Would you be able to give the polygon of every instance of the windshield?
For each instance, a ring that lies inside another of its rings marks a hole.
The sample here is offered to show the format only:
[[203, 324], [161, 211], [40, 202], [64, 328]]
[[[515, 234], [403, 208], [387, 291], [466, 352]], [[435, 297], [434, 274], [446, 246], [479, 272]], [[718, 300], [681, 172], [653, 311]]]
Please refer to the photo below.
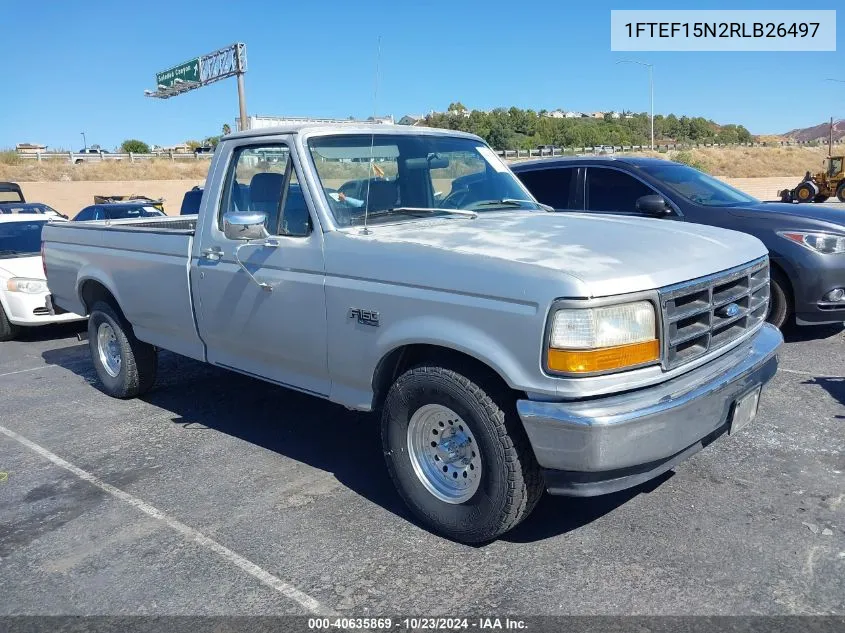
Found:
[[107, 208], [106, 215], [107, 219], [124, 219], [144, 217], [156, 217], [164, 215], [160, 210], [150, 206], [119, 205]]
[[657, 167], [649, 166], [647, 170], [649, 174], [663, 182], [688, 200], [697, 204], [716, 207], [721, 206], [748, 205], [760, 201], [700, 171], [681, 164], [668, 163]]
[[37, 254], [40, 250], [41, 232], [46, 221], [11, 222], [0, 222], [0, 257], [27, 254]]
[[363, 224], [365, 212], [372, 223], [436, 216], [463, 218], [474, 216], [453, 214], [449, 210], [469, 210], [475, 212], [510, 210], [539, 210], [539, 206], [492, 150], [480, 141], [455, 137], [427, 135], [352, 134], [311, 138], [308, 143], [315, 167], [337, 223], [342, 226]]

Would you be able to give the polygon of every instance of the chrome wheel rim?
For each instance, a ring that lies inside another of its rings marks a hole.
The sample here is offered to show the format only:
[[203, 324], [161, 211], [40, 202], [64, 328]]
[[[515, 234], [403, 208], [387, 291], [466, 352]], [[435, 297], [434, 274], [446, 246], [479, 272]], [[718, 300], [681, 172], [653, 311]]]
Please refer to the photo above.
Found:
[[111, 377], [115, 377], [119, 374], [122, 362], [120, 351], [120, 347], [113, 328], [109, 323], [103, 322], [98, 326], [97, 337], [97, 346], [99, 358], [102, 365], [105, 370]]
[[407, 432], [407, 442], [410, 459], [415, 474], [426, 489], [439, 500], [453, 504], [460, 504], [470, 499], [478, 489], [482, 473], [482, 464], [475, 438], [467, 425], [458, 414], [443, 405], [429, 404], [421, 407], [411, 416]]

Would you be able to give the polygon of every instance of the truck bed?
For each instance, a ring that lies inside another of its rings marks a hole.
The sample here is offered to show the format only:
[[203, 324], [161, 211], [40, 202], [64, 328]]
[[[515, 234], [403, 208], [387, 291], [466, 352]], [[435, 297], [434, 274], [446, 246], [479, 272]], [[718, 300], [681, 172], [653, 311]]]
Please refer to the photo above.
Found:
[[56, 305], [79, 314], [87, 314], [91, 307], [84, 304], [85, 287], [90, 279], [97, 279], [116, 299], [140, 340], [195, 358], [203, 358], [204, 350], [196, 331], [190, 284], [190, 260], [197, 220], [196, 216], [181, 216], [107, 221], [51, 222], [43, 230], [44, 254], [50, 292]]

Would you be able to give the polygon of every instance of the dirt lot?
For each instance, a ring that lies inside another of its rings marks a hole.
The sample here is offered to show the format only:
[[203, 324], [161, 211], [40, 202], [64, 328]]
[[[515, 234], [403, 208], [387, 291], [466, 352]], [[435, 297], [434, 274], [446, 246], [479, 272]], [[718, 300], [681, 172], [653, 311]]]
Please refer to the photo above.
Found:
[[26, 200], [43, 202], [72, 217], [83, 208], [93, 203], [93, 195], [118, 195], [139, 194], [154, 198], [165, 198], [165, 211], [171, 214], [178, 214], [184, 193], [196, 185], [203, 185], [205, 180], [152, 180], [148, 181], [82, 181], [60, 182], [20, 182]]
[[40, 329], [0, 348], [0, 571], [3, 579], [0, 614], [215, 614], [219, 615], [340, 613], [344, 615], [663, 614], [845, 614], [845, 378], [845, 337], [841, 327], [801, 329], [788, 335], [779, 373], [765, 391], [758, 418], [738, 435], [723, 437], [657, 481], [637, 489], [594, 499], [545, 498], [529, 520], [500, 540], [481, 547], [459, 545], [427, 532], [412, 521], [386, 475], [375, 419], [296, 393], [169, 354], [161, 355], [158, 386], [141, 400], [115, 401], [98, 391], [87, 345], [74, 338], [80, 326]]

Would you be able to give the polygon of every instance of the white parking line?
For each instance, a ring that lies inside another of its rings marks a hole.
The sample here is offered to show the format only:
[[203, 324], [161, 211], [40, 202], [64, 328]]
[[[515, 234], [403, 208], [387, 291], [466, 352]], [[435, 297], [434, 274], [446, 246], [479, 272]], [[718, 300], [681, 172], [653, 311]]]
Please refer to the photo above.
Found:
[[802, 375], [820, 378], [839, 378], [842, 376], [824, 376], [816, 374], [816, 373], [779, 367], [778, 371], [800, 375]]
[[0, 374], [0, 378], [7, 376], [24, 373], [42, 370], [43, 369], [52, 367], [56, 367], [56, 365], [49, 365], [45, 364], [45, 365], [33, 368], [4, 373]]
[[0, 426], [0, 432], [20, 443], [60, 467], [152, 517], [163, 522], [186, 538], [212, 551], [228, 562], [234, 565], [286, 597], [294, 601], [309, 611], [320, 615], [333, 615], [331, 611], [325, 608], [319, 601], [290, 584], [271, 574], [252, 562], [196, 530], [184, 524], [144, 501], [101, 480], [94, 475], [64, 460], [48, 450], [7, 428]]

